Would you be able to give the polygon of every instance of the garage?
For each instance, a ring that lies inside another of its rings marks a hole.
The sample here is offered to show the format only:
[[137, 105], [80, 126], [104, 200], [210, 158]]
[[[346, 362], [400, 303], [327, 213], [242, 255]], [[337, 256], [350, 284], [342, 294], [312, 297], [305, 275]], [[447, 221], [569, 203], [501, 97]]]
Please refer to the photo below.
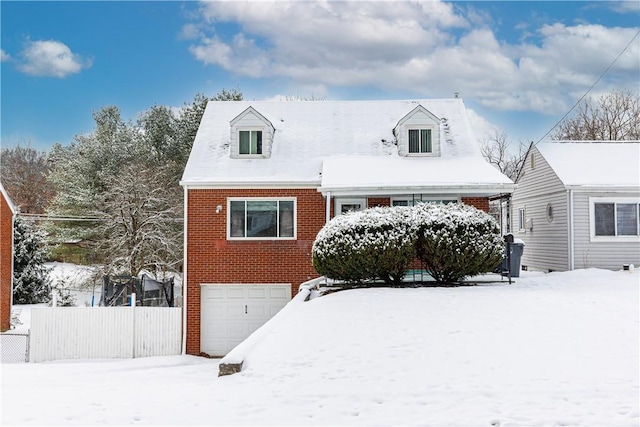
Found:
[[201, 284], [201, 316], [200, 343], [201, 351], [211, 356], [223, 356], [240, 343], [270, 319], [291, 300], [291, 284]]

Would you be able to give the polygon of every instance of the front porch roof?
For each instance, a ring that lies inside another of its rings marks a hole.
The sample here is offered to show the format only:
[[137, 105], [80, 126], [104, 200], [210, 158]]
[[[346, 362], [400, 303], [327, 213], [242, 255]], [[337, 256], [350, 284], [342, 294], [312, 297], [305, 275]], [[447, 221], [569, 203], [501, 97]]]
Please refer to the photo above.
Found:
[[321, 184], [318, 190], [325, 196], [329, 191], [332, 196], [360, 195], [429, 194], [456, 194], [488, 196], [500, 193], [512, 193], [515, 187], [514, 183], [482, 158], [474, 156], [450, 158], [433, 158], [425, 159], [417, 157], [377, 156], [336, 156], [323, 159], [322, 166]]

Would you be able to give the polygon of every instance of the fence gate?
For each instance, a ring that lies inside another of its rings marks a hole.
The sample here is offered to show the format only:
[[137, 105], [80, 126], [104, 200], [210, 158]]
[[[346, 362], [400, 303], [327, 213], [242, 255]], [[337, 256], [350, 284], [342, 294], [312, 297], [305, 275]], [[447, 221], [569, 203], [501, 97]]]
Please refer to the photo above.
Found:
[[0, 334], [0, 347], [1, 363], [23, 363], [29, 361], [29, 332], [21, 333], [17, 333], [9, 332]]

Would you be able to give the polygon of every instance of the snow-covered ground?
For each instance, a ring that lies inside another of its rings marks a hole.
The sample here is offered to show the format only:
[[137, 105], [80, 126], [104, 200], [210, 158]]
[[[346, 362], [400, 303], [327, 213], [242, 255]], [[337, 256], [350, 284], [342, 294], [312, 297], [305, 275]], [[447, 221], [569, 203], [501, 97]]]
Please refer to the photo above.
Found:
[[2, 365], [2, 425], [323, 425], [588, 426], [637, 426], [639, 422], [639, 272], [614, 272], [593, 269], [563, 273], [524, 273], [513, 285], [493, 284], [453, 288], [362, 289], [338, 292], [285, 308], [274, 320], [278, 324], [247, 352], [242, 373], [218, 378], [217, 360], [186, 356], [123, 360], [108, 360]]
[[44, 265], [51, 270], [49, 276], [53, 287], [60, 287], [69, 289], [71, 294], [75, 297], [76, 306], [82, 307], [87, 306], [98, 305], [100, 301], [101, 291], [101, 283], [98, 275], [96, 280], [96, 267], [75, 265], [77, 264], [57, 262], [49, 262]]

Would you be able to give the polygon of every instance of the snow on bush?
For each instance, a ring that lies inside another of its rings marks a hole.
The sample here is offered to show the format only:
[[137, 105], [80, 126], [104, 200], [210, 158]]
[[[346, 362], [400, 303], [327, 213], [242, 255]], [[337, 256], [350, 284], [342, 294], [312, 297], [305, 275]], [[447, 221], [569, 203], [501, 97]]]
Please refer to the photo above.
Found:
[[338, 216], [329, 221], [319, 232], [313, 245], [312, 258], [314, 267], [319, 274], [335, 279], [358, 283], [368, 280], [382, 279], [387, 285], [401, 285], [404, 274], [415, 253], [411, 214], [408, 208], [399, 208], [380, 207]]
[[413, 209], [418, 228], [417, 232], [416, 251], [417, 256], [425, 265], [430, 274], [438, 283], [451, 284], [470, 276], [493, 271], [503, 258], [503, 241], [499, 233], [499, 228], [494, 218], [474, 207], [462, 204], [429, 204], [418, 205]]
[[42, 228], [37, 226], [32, 222], [17, 218], [14, 225], [13, 288], [13, 304], [34, 304], [48, 302], [51, 297], [51, 286], [49, 276], [49, 270], [45, 265], [46, 250], [45, 245], [45, 233]]
[[425, 203], [412, 207], [374, 208], [335, 217], [320, 230], [313, 245], [312, 252], [313, 266], [319, 274], [335, 279], [358, 283], [370, 280], [382, 279], [387, 285], [401, 285], [403, 276], [411, 262], [417, 257], [422, 261], [431, 275], [438, 283], [449, 284], [458, 282], [466, 277], [493, 271], [503, 258], [503, 243], [496, 221], [489, 215], [471, 206], [456, 203], [450, 204]]

